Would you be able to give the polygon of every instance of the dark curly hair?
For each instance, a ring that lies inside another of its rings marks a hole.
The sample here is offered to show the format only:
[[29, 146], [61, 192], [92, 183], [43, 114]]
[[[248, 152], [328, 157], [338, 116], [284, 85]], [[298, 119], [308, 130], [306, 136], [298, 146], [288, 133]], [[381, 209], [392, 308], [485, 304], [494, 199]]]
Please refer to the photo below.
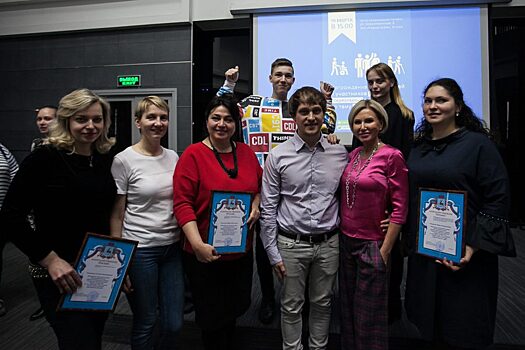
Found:
[[[481, 133], [489, 137], [490, 137], [490, 131], [485, 127], [485, 122], [477, 117], [469, 106], [465, 103], [462, 90], [456, 81], [450, 78], [441, 78], [430, 83], [424, 90], [424, 97], [430, 88], [436, 86], [444, 88], [453, 99], [457, 106], [459, 106], [459, 113], [455, 118], [455, 122], [458, 127], [464, 127], [469, 130]], [[432, 125], [423, 117], [416, 129], [416, 142], [418, 142], [425, 138], [429, 137], [432, 133]]]
[[232, 136], [232, 140], [242, 142], [242, 133], [241, 116], [237, 99], [235, 98], [233, 94], [228, 93], [220, 96], [214, 96], [210, 101], [205, 109], [204, 130], [205, 135], [208, 136], [208, 131], [206, 125], [208, 119], [214, 109], [220, 106], [224, 106], [229, 112], [235, 123], [236, 128], [235, 132]]

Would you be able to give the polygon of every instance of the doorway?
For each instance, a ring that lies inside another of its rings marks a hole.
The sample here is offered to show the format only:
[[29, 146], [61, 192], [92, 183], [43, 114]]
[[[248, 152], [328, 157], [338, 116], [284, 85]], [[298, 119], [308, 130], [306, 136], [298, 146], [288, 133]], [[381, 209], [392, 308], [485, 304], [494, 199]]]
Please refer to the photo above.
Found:
[[166, 101], [170, 109], [170, 125], [166, 134], [161, 141], [162, 146], [173, 150], [177, 152], [177, 89], [157, 89], [123, 90], [114, 89], [116, 90], [102, 90], [94, 91], [99, 95], [105, 98], [109, 103], [111, 107], [111, 120], [112, 124], [109, 130], [109, 136], [116, 138], [116, 144], [114, 147], [115, 152], [120, 152], [140, 140], [140, 131], [135, 127], [134, 116], [136, 107], [139, 101], [147, 96], [154, 95], [158, 96]]
[[492, 78], [491, 112], [491, 128], [502, 147], [502, 153], [509, 175], [512, 200], [510, 218], [513, 223], [521, 226], [525, 225], [525, 204], [522, 199], [522, 195], [525, 191], [525, 184], [522, 179], [521, 165], [522, 161], [521, 147], [523, 134], [525, 130], [525, 106], [522, 101], [525, 94], [525, 89], [523, 83], [525, 79], [525, 43], [522, 38], [525, 34], [525, 7], [499, 8], [492, 8], [491, 16], [492, 64], [491, 74]]
[[193, 71], [192, 75], [193, 97], [192, 107], [194, 124], [193, 131], [193, 140], [202, 140], [206, 135], [204, 128], [206, 117], [204, 113], [209, 101], [214, 97], [224, 81], [224, 72], [229, 68], [238, 65], [242, 72], [235, 88], [235, 97], [240, 100], [252, 94], [252, 56], [251, 29], [252, 25], [250, 17], [240, 19], [193, 22]]

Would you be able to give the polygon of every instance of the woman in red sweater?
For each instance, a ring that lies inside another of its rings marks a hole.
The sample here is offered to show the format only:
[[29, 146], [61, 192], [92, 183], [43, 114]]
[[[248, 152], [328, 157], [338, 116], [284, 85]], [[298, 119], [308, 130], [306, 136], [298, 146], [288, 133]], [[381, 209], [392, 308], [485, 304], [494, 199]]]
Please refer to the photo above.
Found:
[[[213, 97], [206, 110], [206, 129], [208, 136], [203, 140], [188, 147], [179, 159], [174, 174], [174, 214], [185, 235], [183, 262], [189, 281], [195, 307], [196, 323], [202, 328], [202, 336], [205, 349], [234, 349], [233, 338], [236, 319], [246, 311], [250, 304], [253, 257], [251, 246], [254, 222], [259, 218], [259, 198], [262, 170], [254, 152], [245, 144], [232, 141], [240, 129], [240, 117], [236, 102], [230, 94]], [[253, 196], [252, 205], [248, 221], [250, 229], [246, 252], [239, 254], [219, 255], [213, 246], [207, 243], [212, 191], [250, 192]]]

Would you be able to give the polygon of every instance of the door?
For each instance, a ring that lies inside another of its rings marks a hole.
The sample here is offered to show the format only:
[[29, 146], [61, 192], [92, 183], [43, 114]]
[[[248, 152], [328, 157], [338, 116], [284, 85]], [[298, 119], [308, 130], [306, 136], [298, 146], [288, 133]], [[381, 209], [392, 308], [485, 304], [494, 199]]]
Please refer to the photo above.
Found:
[[176, 89], [143, 89], [139, 90], [100, 90], [95, 92], [106, 98], [111, 107], [111, 120], [112, 124], [109, 130], [109, 135], [116, 138], [116, 144], [113, 151], [119, 152], [140, 140], [140, 131], [135, 127], [134, 115], [137, 104], [146, 96], [155, 95], [164, 99], [170, 108], [170, 125], [166, 134], [160, 142], [163, 147], [177, 151], [177, 136]]

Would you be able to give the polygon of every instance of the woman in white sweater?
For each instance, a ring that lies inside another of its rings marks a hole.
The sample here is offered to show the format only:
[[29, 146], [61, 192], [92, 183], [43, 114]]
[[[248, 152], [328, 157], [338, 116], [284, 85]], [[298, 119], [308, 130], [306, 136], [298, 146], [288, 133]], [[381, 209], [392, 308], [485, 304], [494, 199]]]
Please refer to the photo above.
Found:
[[112, 215], [110, 235], [138, 241], [139, 243], [129, 274], [131, 284], [128, 297], [134, 315], [131, 344], [133, 349], [154, 349], [153, 331], [156, 321], [160, 319], [160, 338], [156, 348], [171, 349], [177, 347], [177, 335], [183, 323], [183, 302], [184, 284], [181, 257], [180, 230], [173, 214], [173, 192], [172, 177], [178, 158], [177, 152], [161, 147], [161, 140], [167, 131], [169, 123], [169, 108], [165, 101], [156, 96], [148, 96], [139, 102], [135, 114], [135, 123], [141, 134], [141, 140], [115, 156], [112, 167], [112, 172], [117, 188], [117, 197]]

